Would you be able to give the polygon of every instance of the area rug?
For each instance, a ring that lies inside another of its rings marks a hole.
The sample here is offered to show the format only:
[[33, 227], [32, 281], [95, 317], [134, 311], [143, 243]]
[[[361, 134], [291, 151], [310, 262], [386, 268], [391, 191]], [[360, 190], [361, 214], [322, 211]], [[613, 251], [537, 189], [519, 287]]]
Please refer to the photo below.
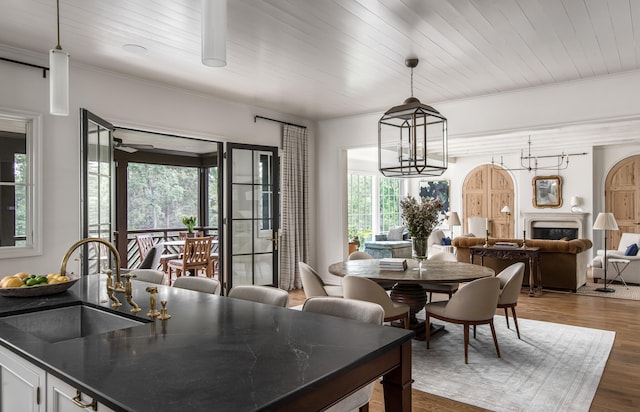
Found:
[[592, 329], [524, 319], [518, 319], [522, 339], [518, 340], [511, 320], [511, 330], [507, 329], [504, 316], [496, 316], [494, 321], [502, 358], [497, 357], [488, 325], [478, 326], [476, 340], [470, 332], [469, 363], [464, 365], [463, 333], [462, 326], [445, 323], [445, 330], [432, 337], [431, 348], [427, 351], [425, 341], [413, 341], [413, 388], [429, 393], [494, 411], [588, 411], [613, 344], [615, 332]]
[[614, 284], [609, 284], [608, 287], [615, 289], [614, 293], [601, 292], [594, 290], [603, 286], [603, 283], [597, 284], [589, 282], [577, 290], [577, 294], [581, 295], [594, 296], [622, 299], [633, 300], [640, 300], [640, 286], [633, 285], [629, 285], [628, 288], [621, 284], [616, 283]]

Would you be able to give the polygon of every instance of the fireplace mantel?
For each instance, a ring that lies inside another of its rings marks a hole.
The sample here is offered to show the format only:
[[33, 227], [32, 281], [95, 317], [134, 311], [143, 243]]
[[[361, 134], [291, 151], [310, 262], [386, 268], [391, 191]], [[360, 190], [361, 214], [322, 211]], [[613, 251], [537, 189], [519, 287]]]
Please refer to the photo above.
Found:
[[532, 234], [534, 227], [541, 228], [573, 228], [578, 230], [578, 238], [585, 238], [587, 222], [587, 219], [590, 213], [550, 213], [523, 213], [524, 221], [524, 226], [526, 229], [528, 234]]

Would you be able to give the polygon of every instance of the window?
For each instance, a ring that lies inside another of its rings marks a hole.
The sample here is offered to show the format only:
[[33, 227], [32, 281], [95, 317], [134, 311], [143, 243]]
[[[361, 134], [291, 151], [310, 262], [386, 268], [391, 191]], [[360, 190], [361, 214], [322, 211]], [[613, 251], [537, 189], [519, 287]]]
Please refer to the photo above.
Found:
[[[185, 167], [138, 163], [130, 162], [128, 168], [128, 195], [127, 204], [128, 230], [135, 230], [161, 228], [173, 228], [182, 226], [182, 216], [198, 216], [198, 177], [199, 169], [195, 167]], [[198, 226], [203, 225], [199, 221]]]
[[41, 254], [41, 186], [41, 170], [40, 163], [41, 141], [41, 114], [3, 110], [0, 114], [0, 169], [0, 258], [7, 257], [15, 257], [32, 256]]
[[371, 239], [373, 234], [389, 231], [390, 227], [401, 225], [400, 208], [399, 203], [403, 186], [401, 179], [388, 178], [378, 175], [353, 174], [348, 174], [348, 216], [349, 240], [354, 236], [359, 236], [363, 246], [363, 240]]

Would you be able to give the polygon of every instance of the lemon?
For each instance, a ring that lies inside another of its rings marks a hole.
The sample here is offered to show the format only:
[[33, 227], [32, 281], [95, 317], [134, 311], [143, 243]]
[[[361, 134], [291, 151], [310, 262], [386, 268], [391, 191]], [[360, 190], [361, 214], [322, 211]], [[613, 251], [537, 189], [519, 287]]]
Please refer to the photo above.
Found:
[[23, 281], [19, 278], [15, 277], [11, 277], [5, 281], [3, 287], [5, 288], [9, 288], [20, 287], [24, 285]]
[[23, 279], [28, 277], [32, 275], [31, 274], [23, 272], [19, 272], [12, 276], [14, 276], [18, 278]]

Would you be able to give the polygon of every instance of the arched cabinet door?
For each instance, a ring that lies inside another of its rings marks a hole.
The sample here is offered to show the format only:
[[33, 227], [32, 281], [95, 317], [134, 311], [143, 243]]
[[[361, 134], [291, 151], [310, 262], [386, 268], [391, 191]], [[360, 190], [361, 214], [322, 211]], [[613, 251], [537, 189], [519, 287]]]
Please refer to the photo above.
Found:
[[[465, 178], [462, 191], [464, 210], [464, 220], [463, 224], [465, 234], [469, 231], [467, 218], [475, 216], [488, 218], [488, 229], [491, 237], [510, 238], [514, 237], [514, 185], [512, 177], [505, 170], [490, 164], [475, 167]], [[509, 214], [501, 212], [504, 206], [508, 206], [513, 213]], [[484, 233], [473, 233], [477, 236], [484, 236]]]
[[611, 239], [608, 243], [608, 249], [618, 249], [620, 237], [622, 233], [640, 233], [640, 155], [636, 155], [624, 159], [617, 163], [610, 171], [607, 176], [605, 183], [605, 210], [614, 214], [620, 230], [618, 231], [607, 231]]

